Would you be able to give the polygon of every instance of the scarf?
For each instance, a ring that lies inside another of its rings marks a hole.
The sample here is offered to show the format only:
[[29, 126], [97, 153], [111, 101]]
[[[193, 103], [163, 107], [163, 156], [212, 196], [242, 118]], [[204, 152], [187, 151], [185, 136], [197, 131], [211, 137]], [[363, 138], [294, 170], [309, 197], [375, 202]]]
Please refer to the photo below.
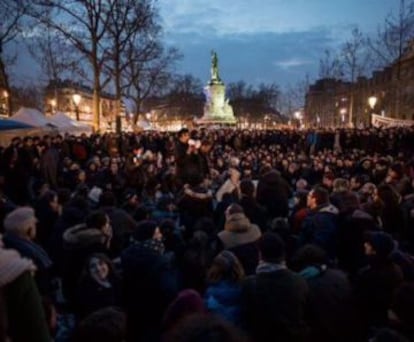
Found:
[[52, 266], [52, 262], [45, 250], [39, 245], [31, 241], [20, 238], [12, 234], [8, 234], [4, 236], [4, 241], [12, 246], [25, 256], [32, 258], [34, 262], [38, 267], [38, 268], [47, 269]]
[[153, 239], [149, 239], [147, 240], [146, 240], [141, 243], [142, 247], [147, 248], [155, 252], [160, 255], [163, 255], [165, 250], [165, 247], [162, 241], [157, 240]]
[[256, 269], [256, 274], [263, 273], [268, 273], [277, 271], [287, 269], [286, 265], [283, 263], [276, 263], [264, 262], [260, 262]]
[[305, 279], [311, 279], [317, 277], [327, 270], [327, 266], [325, 265], [321, 265], [319, 266], [309, 266], [305, 268], [301, 271], [298, 273]]

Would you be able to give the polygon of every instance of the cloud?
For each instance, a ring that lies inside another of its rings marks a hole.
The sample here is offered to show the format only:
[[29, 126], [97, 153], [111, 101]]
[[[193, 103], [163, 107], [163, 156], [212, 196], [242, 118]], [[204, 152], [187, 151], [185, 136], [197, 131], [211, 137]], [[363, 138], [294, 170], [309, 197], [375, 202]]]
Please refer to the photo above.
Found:
[[295, 68], [296, 67], [303, 66], [307, 65], [312, 64], [312, 61], [304, 59], [296, 58], [291, 58], [286, 60], [276, 61], [274, 63], [275, 65], [282, 68], [283, 69]]
[[344, 1], [310, 0], [262, 0], [257, 4], [252, 4], [251, 0], [235, 0], [224, 2], [220, 0], [160, 0], [160, 9], [167, 32], [172, 30], [178, 33], [200, 33], [204, 35], [212, 34], [219, 36], [233, 34], [277, 33], [305, 31], [317, 27], [322, 23], [326, 26], [334, 28], [349, 25], [358, 25], [364, 30], [369, 30], [376, 27], [390, 10], [398, 7], [395, 3], [391, 3], [387, 0], [350, 0]]

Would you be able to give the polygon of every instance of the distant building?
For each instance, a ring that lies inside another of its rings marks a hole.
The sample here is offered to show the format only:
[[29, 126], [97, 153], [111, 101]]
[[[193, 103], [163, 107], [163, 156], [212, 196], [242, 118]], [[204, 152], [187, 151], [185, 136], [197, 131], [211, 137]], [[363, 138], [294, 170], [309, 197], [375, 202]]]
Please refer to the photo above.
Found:
[[[53, 81], [49, 83], [45, 89], [44, 104], [44, 113], [47, 115], [51, 115], [56, 112], [63, 112], [75, 120], [78, 113], [79, 121], [93, 125], [93, 116], [92, 112], [93, 104], [93, 90], [87, 86], [67, 80], [63, 81]], [[115, 96], [101, 91], [100, 114], [101, 129], [106, 130], [112, 130], [115, 128], [116, 114], [116, 100]], [[125, 122], [125, 107], [123, 103], [121, 103], [121, 119]], [[79, 95], [79, 103], [76, 105], [74, 95]]]
[[[369, 125], [371, 114], [376, 114], [394, 118], [407, 119], [414, 119], [414, 44], [411, 44], [400, 60], [381, 70], [374, 71], [370, 78], [360, 77], [353, 83], [335, 79], [320, 79], [310, 86], [307, 92], [305, 100], [305, 111], [304, 120], [307, 126], [343, 126], [364, 124]], [[369, 103], [370, 96], [375, 98], [373, 109]]]

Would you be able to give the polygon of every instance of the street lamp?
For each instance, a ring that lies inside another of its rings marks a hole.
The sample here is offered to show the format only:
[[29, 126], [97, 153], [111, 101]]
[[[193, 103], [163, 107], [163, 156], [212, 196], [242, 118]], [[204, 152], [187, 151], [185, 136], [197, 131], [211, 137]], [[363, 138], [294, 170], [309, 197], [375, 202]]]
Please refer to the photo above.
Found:
[[54, 98], [50, 100], [50, 104], [52, 109], [52, 114], [56, 113], [55, 112], [55, 109], [57, 104], [56, 99], [54, 99]]
[[72, 98], [75, 105], [76, 116], [76, 120], [79, 121], [79, 106], [81, 99], [81, 95], [74, 93], [76, 94], [73, 94]]
[[373, 95], [368, 98], [368, 103], [371, 109], [372, 110], [373, 110], [376, 104], [378, 99], [377, 98], [377, 97]]
[[9, 115], [10, 117], [10, 112], [9, 101], [8, 103], [9, 99], [9, 94], [7, 90], [4, 90], [3, 92], [3, 96], [5, 100], [5, 111], [8, 117]]

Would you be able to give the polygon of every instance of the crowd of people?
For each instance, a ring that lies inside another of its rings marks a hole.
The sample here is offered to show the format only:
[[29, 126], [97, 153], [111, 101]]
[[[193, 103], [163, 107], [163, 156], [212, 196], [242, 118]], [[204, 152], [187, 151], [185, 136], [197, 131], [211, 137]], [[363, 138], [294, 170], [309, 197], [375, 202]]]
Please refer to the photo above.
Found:
[[15, 137], [8, 146], [0, 147], [0, 340], [27, 341], [252, 341], [411, 341], [414, 335], [414, 128], [274, 130], [183, 129], [178, 132], [152, 132], [72, 136]]

